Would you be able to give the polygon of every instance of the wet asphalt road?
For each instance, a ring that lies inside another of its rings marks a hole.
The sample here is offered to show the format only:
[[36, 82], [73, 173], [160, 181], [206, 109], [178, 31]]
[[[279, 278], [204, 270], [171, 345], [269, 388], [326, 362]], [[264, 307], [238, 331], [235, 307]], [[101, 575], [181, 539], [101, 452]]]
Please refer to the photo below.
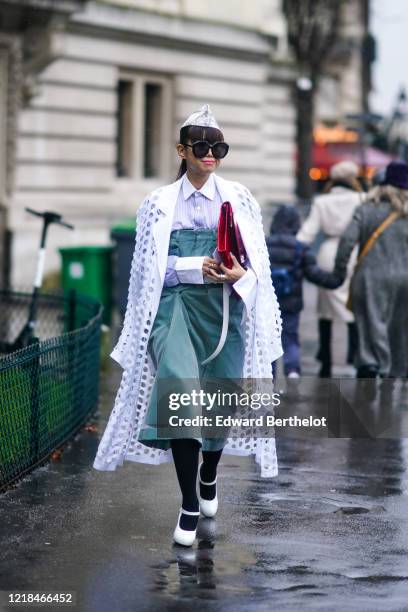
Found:
[[[180, 501], [173, 465], [151, 466], [128, 462], [114, 473], [95, 472], [91, 466], [118, 383], [119, 371], [114, 365], [102, 379], [103, 402], [96, 419], [100, 432], [82, 431], [57, 461], [51, 462], [0, 497], [2, 549], [0, 579], [0, 590], [75, 591], [80, 612], [140, 611], [261, 611], [265, 610], [408, 611], [408, 487], [407, 474], [408, 446], [405, 440], [292, 439], [278, 438], [279, 477], [261, 481], [252, 458], [223, 456], [219, 473], [220, 509], [216, 519], [200, 519], [197, 543], [189, 550], [171, 544]], [[304, 321], [304, 373], [316, 372], [314, 326], [311, 307], [315, 293], [309, 290]], [[350, 375], [350, 368], [342, 367], [344, 330], [336, 330], [336, 375]], [[300, 401], [313, 402], [305, 393]]]

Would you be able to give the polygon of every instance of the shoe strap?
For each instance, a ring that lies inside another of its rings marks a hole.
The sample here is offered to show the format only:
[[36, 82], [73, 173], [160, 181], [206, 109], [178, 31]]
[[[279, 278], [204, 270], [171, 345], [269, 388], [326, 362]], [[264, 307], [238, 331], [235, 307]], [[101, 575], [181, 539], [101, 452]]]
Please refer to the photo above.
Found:
[[214, 481], [209, 483], [207, 482], [202, 481], [200, 477], [199, 478], [200, 483], [204, 485], [209, 486], [216, 484], [217, 480], [217, 476]]
[[194, 511], [188, 511], [182, 508], [180, 508], [180, 512], [187, 515], [197, 516], [200, 515], [200, 511], [192, 512]]
[[198, 474], [199, 478], [199, 482], [204, 485], [210, 486], [216, 484], [217, 480], [217, 476], [213, 482], [205, 482], [201, 480], [201, 475], [200, 475], [202, 463], [201, 463], [199, 467]]

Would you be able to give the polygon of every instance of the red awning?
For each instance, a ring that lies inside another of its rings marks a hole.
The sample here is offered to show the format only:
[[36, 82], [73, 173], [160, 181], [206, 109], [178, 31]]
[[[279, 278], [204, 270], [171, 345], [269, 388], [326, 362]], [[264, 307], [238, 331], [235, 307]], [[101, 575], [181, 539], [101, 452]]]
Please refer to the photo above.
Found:
[[[362, 152], [359, 143], [330, 143], [323, 145], [315, 144], [313, 146], [313, 167], [318, 169], [327, 171], [336, 163], [345, 160], [353, 161], [360, 166], [362, 162]], [[389, 163], [395, 158], [387, 154], [380, 150], [372, 147], [365, 147], [365, 162], [366, 166], [375, 170], [385, 167]]]

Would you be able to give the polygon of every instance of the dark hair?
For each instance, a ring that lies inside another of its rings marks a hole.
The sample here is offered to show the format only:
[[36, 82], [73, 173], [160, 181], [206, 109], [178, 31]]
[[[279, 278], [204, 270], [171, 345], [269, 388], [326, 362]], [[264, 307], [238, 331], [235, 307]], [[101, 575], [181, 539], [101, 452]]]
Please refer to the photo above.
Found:
[[[188, 126], [185, 126], [180, 129], [180, 133], [179, 144], [187, 144], [189, 140], [193, 141], [206, 140], [211, 144], [217, 142], [224, 141], [224, 137], [222, 133], [219, 129], [212, 127], [206, 127], [192, 125]], [[177, 175], [176, 180], [180, 179], [185, 173], [187, 169], [186, 161], [182, 159]]]

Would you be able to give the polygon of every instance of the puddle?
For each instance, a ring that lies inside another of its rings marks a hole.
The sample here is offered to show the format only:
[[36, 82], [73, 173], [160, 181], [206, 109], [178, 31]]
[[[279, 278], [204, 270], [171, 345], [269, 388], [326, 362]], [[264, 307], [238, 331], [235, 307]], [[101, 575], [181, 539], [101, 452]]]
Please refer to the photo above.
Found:
[[274, 508], [286, 508], [290, 510], [296, 505], [296, 510], [303, 511], [303, 510], [320, 513], [331, 513], [347, 515], [362, 514], [373, 512], [386, 512], [385, 507], [380, 505], [362, 506], [350, 504], [346, 504], [341, 499], [337, 500], [328, 497], [312, 498], [306, 498], [303, 496], [291, 496], [290, 494], [286, 496], [278, 493], [269, 493], [258, 496], [265, 502], [269, 502], [267, 512], [264, 505], [257, 505], [260, 510], [255, 522], [266, 522]]
[[362, 514], [369, 513], [370, 509], [365, 507], [353, 506], [343, 506], [334, 511], [336, 513], [347, 515]]
[[344, 514], [349, 515], [358, 514], [362, 514], [370, 512], [371, 511], [367, 508], [354, 506], [345, 506], [337, 509], [335, 512], [336, 513]]
[[295, 585], [288, 587], [280, 589], [279, 588], [280, 591], [291, 592], [299, 590], [312, 589], [318, 588], [317, 585], [299, 584], [301, 585]]
[[404, 581], [408, 580], [408, 576], [383, 575], [371, 575], [367, 576], [347, 576], [354, 580], [368, 582], [372, 583], [391, 582], [397, 582]]
[[245, 568], [252, 565], [256, 562], [256, 557], [245, 549], [235, 547], [229, 542], [219, 542], [220, 546], [218, 551], [214, 544], [204, 540], [199, 540], [197, 545], [187, 549], [180, 547], [174, 546], [172, 550], [172, 556], [164, 561], [150, 566], [155, 572], [154, 585], [150, 590], [164, 596], [169, 596], [176, 599], [188, 597], [202, 599], [221, 600], [226, 594], [235, 595], [251, 594], [253, 586], [245, 583], [242, 578]]

